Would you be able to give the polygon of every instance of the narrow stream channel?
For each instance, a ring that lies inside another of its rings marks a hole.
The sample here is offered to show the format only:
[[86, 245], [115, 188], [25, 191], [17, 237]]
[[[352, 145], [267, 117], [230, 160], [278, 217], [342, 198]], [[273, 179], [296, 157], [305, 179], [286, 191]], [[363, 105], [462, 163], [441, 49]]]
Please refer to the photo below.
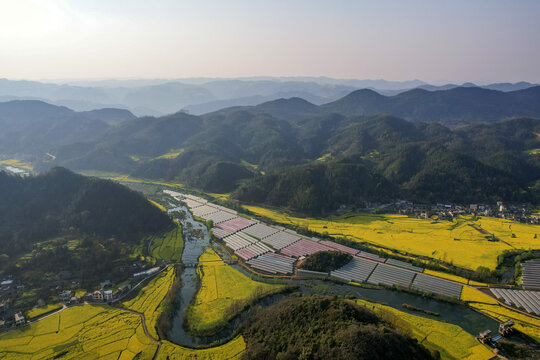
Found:
[[[233, 265], [235, 269], [258, 281], [298, 285], [301, 292], [306, 295], [315, 294], [345, 296], [349, 295], [371, 301], [385, 304], [402, 311], [458, 325], [466, 331], [473, 335], [488, 329], [496, 334], [498, 329], [498, 323], [491, 319], [468, 308], [458, 305], [423, 297], [419, 295], [385, 289], [373, 289], [321, 280], [298, 280], [290, 279], [278, 280], [259, 277], [239, 266]], [[238, 326], [245, 320], [249, 313], [245, 311], [228, 324], [224, 329], [214, 336], [204, 337], [194, 336], [186, 332], [183, 326], [183, 313], [196, 294], [197, 282], [196, 269], [192, 267], [186, 267], [181, 275], [182, 285], [180, 292], [180, 305], [173, 321], [173, 327], [168, 335], [170, 340], [179, 345], [189, 347], [203, 347], [227, 341], [233, 336]], [[169, 210], [169, 212], [178, 212], [186, 214], [179, 219], [183, 227], [184, 243], [184, 251], [182, 255], [182, 262], [194, 264], [206, 249], [213, 248], [220, 254], [224, 253], [219, 244], [211, 243], [208, 231], [205, 225], [194, 220], [189, 210], [182, 205]], [[408, 304], [420, 308], [432, 311], [441, 314], [437, 317], [416, 312], [403, 308], [402, 304]], [[279, 294], [264, 299], [257, 305], [268, 306], [280, 300], [287, 295]]]

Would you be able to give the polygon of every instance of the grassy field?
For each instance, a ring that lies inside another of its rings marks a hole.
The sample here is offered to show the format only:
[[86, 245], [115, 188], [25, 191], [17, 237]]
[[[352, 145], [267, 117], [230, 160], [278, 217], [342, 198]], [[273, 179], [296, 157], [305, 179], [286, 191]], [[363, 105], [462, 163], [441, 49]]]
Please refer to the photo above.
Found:
[[133, 359], [138, 353], [141, 359], [151, 359], [156, 350], [157, 346], [144, 334], [139, 316], [120, 310], [104, 306], [92, 306], [88, 305], [73, 307], [31, 325], [22, 327], [4, 334], [0, 335], [0, 358], [13, 359], [50, 359], [58, 356], [64, 359]]
[[[390, 318], [384, 314], [387, 312], [396, 315], [398, 320], [395, 324], [398, 328], [407, 332], [416, 339], [429, 350], [436, 350], [440, 352], [442, 359], [448, 359], [452, 360], [457, 359], [484, 360], [492, 358], [493, 354], [488, 348], [481, 344], [471, 335], [456, 325], [450, 324], [427, 318], [406, 313], [384, 305], [373, 303], [363, 300], [356, 300], [356, 302], [373, 310], [377, 313], [384, 319]], [[395, 319], [393, 316], [389, 319]]]
[[199, 259], [200, 263], [197, 269], [198, 274], [201, 278], [201, 286], [196, 296], [195, 302], [188, 308], [188, 324], [192, 330], [201, 332], [211, 329], [225, 322], [227, 317], [227, 310], [234, 303], [239, 300], [246, 300], [254, 296], [261, 296], [273, 292], [277, 292], [283, 289], [282, 285], [267, 284], [254, 281], [250, 279], [240, 272], [223, 262], [221, 258], [212, 250], [206, 250]]
[[172, 285], [175, 277], [175, 272], [173, 267], [169, 267], [169, 269], [164, 271], [149, 282], [139, 293], [135, 298], [122, 304], [127, 308], [144, 314], [148, 331], [154, 339], [158, 339], [158, 336], [156, 328], [156, 322], [158, 317], [161, 312], [161, 304]]
[[157, 235], [153, 237], [152, 242], [150, 248], [150, 255], [157, 259], [162, 259], [169, 263], [174, 262], [178, 262], [181, 260], [182, 252], [184, 244], [182, 234], [182, 230], [180, 224], [172, 230], [163, 234]]
[[159, 360], [175, 359], [206, 360], [239, 360], [246, 347], [244, 340], [242, 336], [237, 337], [224, 345], [212, 348], [199, 350], [190, 349], [181, 347], [167, 341], [163, 341], [162, 346], [157, 358]]
[[[497, 265], [497, 256], [505, 250], [516, 248], [527, 249], [538, 248], [538, 240], [533, 238], [538, 231], [538, 227], [496, 218], [481, 218], [474, 220], [467, 218], [459, 218], [452, 221], [438, 221], [412, 218], [400, 215], [348, 214], [341, 216], [322, 219], [292, 217], [280, 212], [253, 206], [245, 207], [255, 214], [269, 218], [277, 222], [305, 227], [319, 233], [328, 232], [329, 235], [346, 237], [358, 241], [365, 241], [378, 246], [395, 249], [412, 254], [426, 256], [450, 262], [458, 266], [475, 270], [481, 265], [493, 270]], [[493, 242], [488, 240], [488, 235], [482, 233], [476, 229], [480, 227], [504, 241]]]
[[46, 313], [48, 313], [58, 309], [62, 308], [62, 304], [60, 303], [57, 303], [53, 304], [49, 304], [29, 310], [26, 315], [29, 319], [35, 318]]
[[26, 170], [31, 171], [33, 170], [33, 167], [29, 164], [23, 161], [14, 159], [7, 159], [9, 160], [4, 160], [0, 161], [0, 165], [6, 165], [15, 167]]

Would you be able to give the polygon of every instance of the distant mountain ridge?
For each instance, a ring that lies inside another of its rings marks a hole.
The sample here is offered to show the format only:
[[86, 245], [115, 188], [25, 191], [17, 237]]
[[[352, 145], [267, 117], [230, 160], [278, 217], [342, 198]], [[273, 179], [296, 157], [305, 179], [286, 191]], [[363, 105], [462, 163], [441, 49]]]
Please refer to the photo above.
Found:
[[25, 152], [46, 151], [52, 147], [82, 141], [86, 141], [104, 134], [109, 129], [111, 124], [117, 125], [125, 121], [136, 119], [134, 115], [126, 109], [102, 109], [83, 112], [76, 112], [66, 107], [60, 107], [36, 100], [14, 100], [7, 102], [0, 102], [0, 152]]
[[[195, 79], [178, 79], [82, 81], [60, 84], [31, 81], [19, 81], [0, 79], [0, 101], [17, 100], [41, 100], [55, 105], [66, 106], [78, 111], [85, 111], [103, 108], [125, 108], [139, 116], [149, 115], [156, 116], [174, 113], [182, 109], [198, 115], [218, 110], [225, 107], [236, 106], [256, 105], [264, 102], [287, 97], [300, 97], [318, 105], [336, 100], [355, 90], [367, 88], [374, 90], [383, 95], [394, 95], [415, 88], [424, 88], [430, 90], [449, 89], [460, 85], [449, 84], [439, 87], [430, 85], [420, 80], [406, 81], [335, 79], [324, 77], [253, 77], [254, 78], [224, 79], [205, 78]], [[519, 90], [536, 85], [523, 82], [514, 84], [506, 83], [485, 85], [484, 88], [505, 91]], [[464, 84], [462, 86], [476, 86]]]
[[[540, 86], [509, 92], [470, 87], [460, 87], [447, 90], [432, 91], [415, 89], [392, 96], [384, 96], [367, 89], [357, 90], [334, 102], [318, 105], [297, 97], [273, 100], [259, 105], [231, 107], [200, 116], [179, 112], [168, 116], [133, 118], [112, 127], [101, 119], [124, 112], [108, 110], [92, 113], [94, 120], [65, 108], [31, 102], [28, 108], [40, 116], [27, 116], [21, 111], [21, 122], [12, 121], [13, 131], [0, 133], [3, 138], [0, 149], [29, 153], [44, 160], [36, 163], [38, 170], [61, 165], [76, 170], [96, 170], [126, 173], [136, 177], [176, 181], [212, 192], [233, 192], [232, 196], [247, 202], [261, 202], [313, 214], [332, 210], [343, 204], [354, 204], [398, 197], [421, 201], [479, 202], [504, 200], [537, 202], [540, 176], [540, 137]], [[32, 110], [38, 104], [44, 111]], [[45, 150], [53, 156], [43, 157]]]
[[456, 126], [474, 123], [498, 121], [505, 118], [518, 116], [540, 117], [540, 86], [531, 87], [526, 89], [507, 92], [492, 90], [471, 86], [432, 91], [417, 88], [391, 96], [384, 96], [373, 90], [365, 89], [356, 90], [335, 101], [318, 106], [302, 99], [303, 105], [300, 107], [298, 98], [280, 99], [249, 107], [239, 107], [219, 110], [207, 115], [211, 116], [241, 109], [252, 112], [261, 113], [267, 113], [279, 118], [288, 119], [312, 116], [325, 116], [333, 113], [348, 116], [364, 116], [385, 113], [391, 114], [411, 121], [436, 122], [449, 126]]

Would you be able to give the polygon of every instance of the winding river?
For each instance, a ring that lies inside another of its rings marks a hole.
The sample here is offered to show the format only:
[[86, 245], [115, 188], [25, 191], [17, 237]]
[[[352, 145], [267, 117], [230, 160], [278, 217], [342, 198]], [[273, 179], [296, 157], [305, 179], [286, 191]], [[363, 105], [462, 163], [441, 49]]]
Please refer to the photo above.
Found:
[[[466, 307], [408, 293], [386, 289], [374, 289], [338, 283], [332, 281], [314, 280], [280, 279], [260, 277], [237, 265], [232, 266], [252, 279], [265, 282], [292, 284], [297, 285], [303, 294], [319, 294], [326, 295], [351, 296], [385, 304], [402, 311], [458, 325], [466, 331], [473, 335], [488, 329], [497, 334], [499, 324], [495, 321]], [[228, 341], [248, 315], [250, 310], [244, 311], [214, 336], [201, 337], [189, 334], [183, 326], [183, 313], [195, 296], [198, 282], [195, 267], [186, 267], [181, 276], [182, 286], [180, 292], [180, 306], [174, 318], [172, 328], [168, 336], [171, 341], [182, 346], [191, 347], [205, 347]], [[198, 262], [198, 258], [206, 249], [211, 248], [223, 256], [227, 254], [220, 245], [211, 241], [205, 224], [195, 221], [186, 207], [177, 205], [168, 212], [178, 212], [182, 214], [178, 220], [182, 223], [184, 239], [184, 249], [181, 260], [185, 264], [194, 264]], [[402, 307], [404, 303], [420, 308], [439, 313], [438, 317], [412, 311]], [[279, 294], [262, 299], [258, 304], [263, 306], [267, 306], [280, 300], [287, 295]]]

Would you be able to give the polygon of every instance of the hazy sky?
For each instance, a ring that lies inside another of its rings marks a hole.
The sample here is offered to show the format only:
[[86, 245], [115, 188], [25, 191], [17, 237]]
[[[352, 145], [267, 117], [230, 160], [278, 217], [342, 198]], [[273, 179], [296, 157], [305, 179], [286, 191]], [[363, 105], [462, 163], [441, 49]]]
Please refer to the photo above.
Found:
[[369, 1], [349, 0], [306, 1], [284, 0], [213, 0], [0, 0], [0, 77], [27, 79], [231, 77], [264, 75], [277, 76], [326, 76], [344, 78], [382, 78], [390, 80], [461, 81], [489, 82], [498, 81], [524, 81], [540, 82], [540, 1], [484, 0]]

